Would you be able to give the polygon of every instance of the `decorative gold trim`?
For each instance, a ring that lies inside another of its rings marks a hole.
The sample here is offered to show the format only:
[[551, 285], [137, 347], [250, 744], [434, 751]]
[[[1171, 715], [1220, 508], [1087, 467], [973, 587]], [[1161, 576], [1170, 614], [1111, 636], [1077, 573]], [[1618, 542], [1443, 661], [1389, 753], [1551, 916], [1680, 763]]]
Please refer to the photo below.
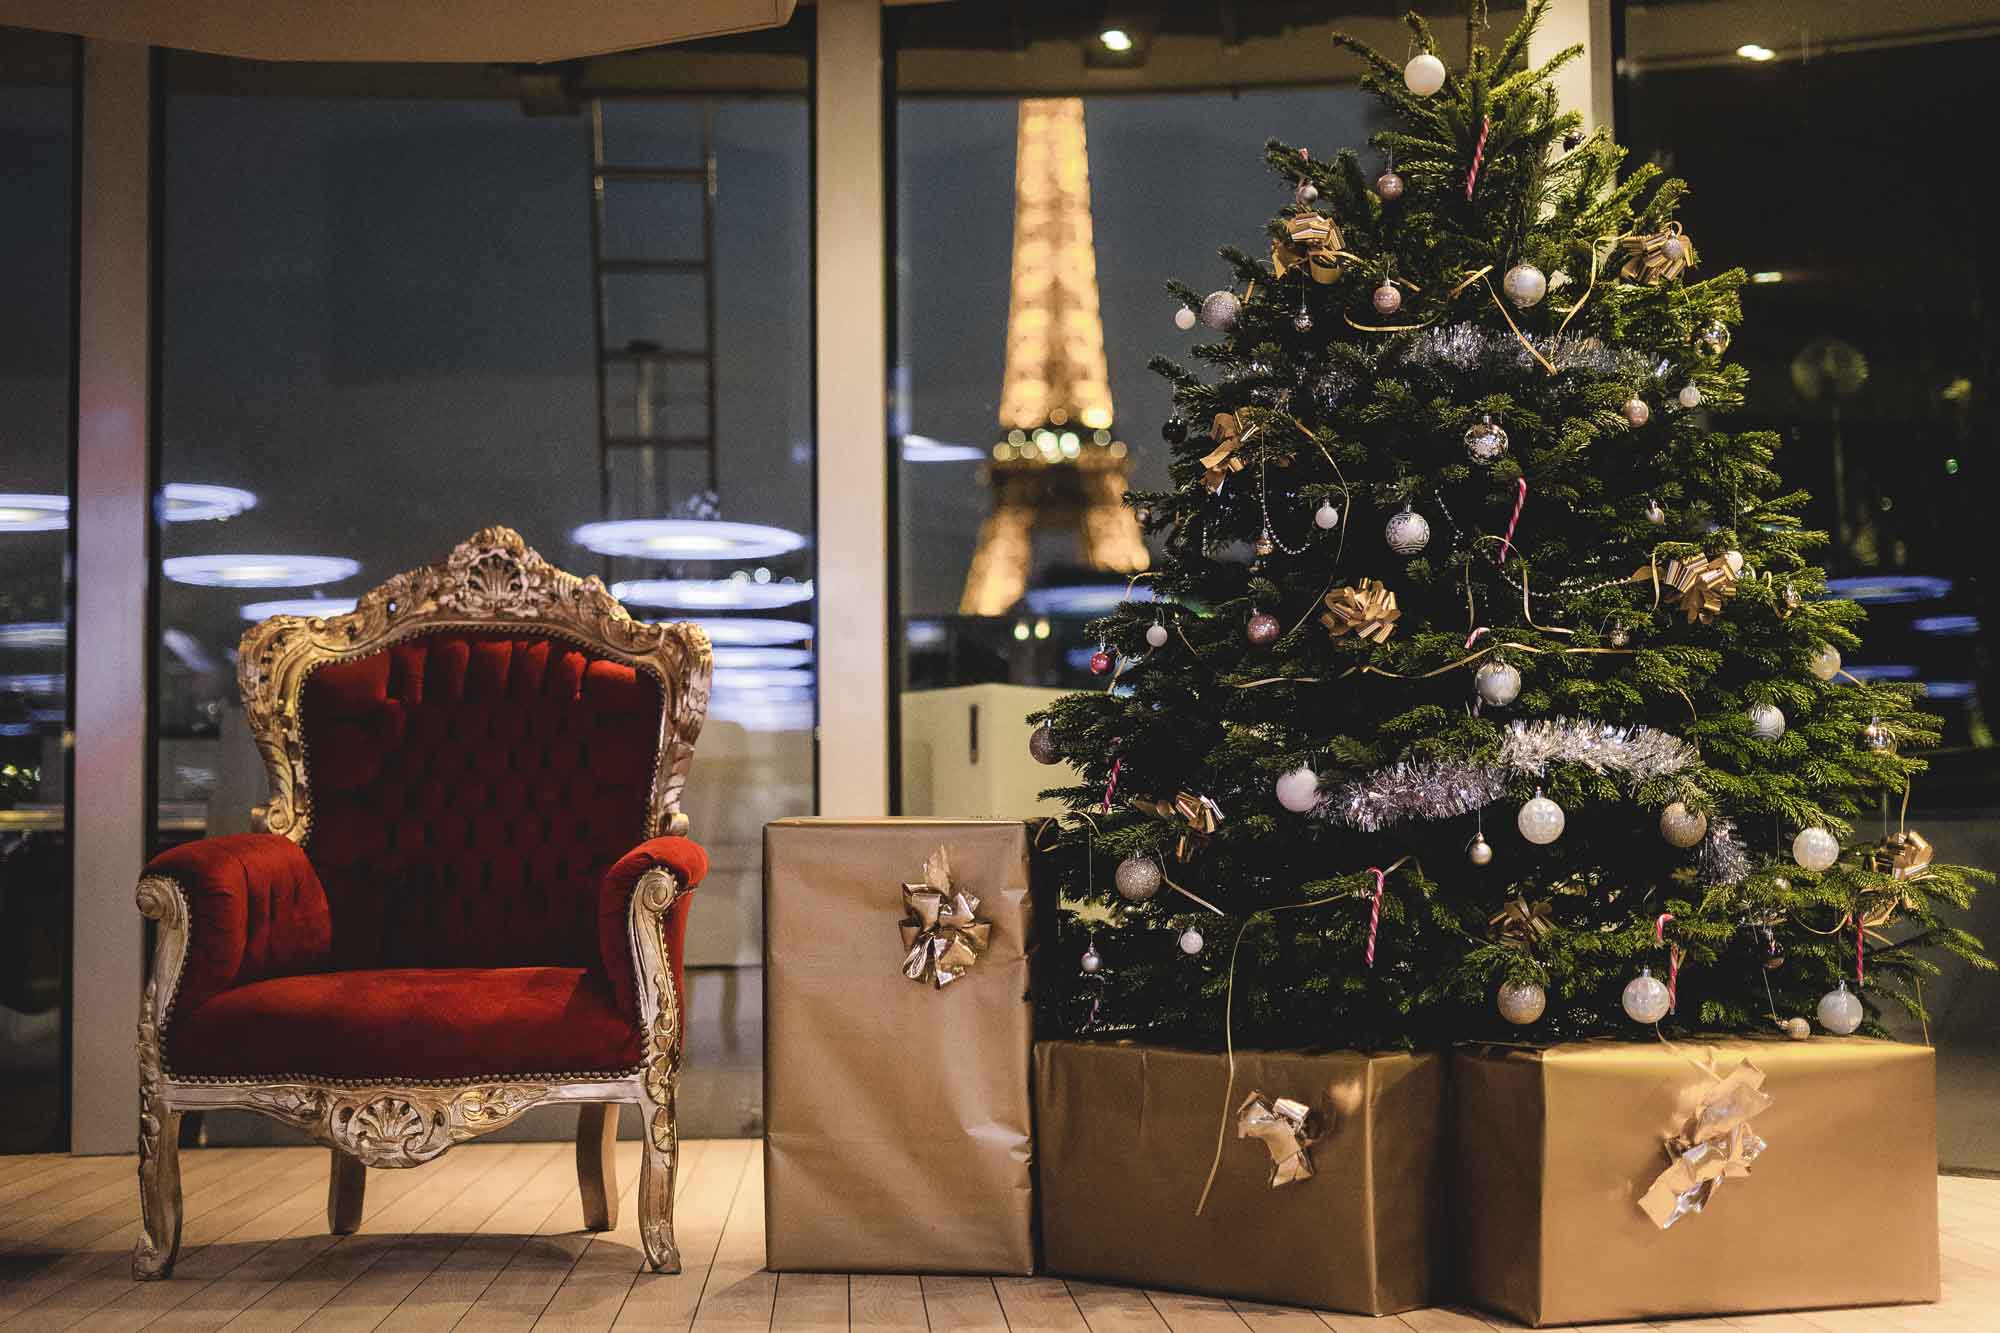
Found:
[[646, 1034], [644, 1064], [640, 1081], [647, 1140], [642, 1159], [639, 1208], [642, 1241], [650, 1266], [657, 1272], [679, 1272], [680, 1261], [674, 1239], [671, 1206], [677, 1162], [676, 1093], [682, 1058], [682, 1029], [678, 995], [673, 985], [665, 921], [681, 889], [670, 871], [658, 866], [641, 875], [633, 891], [629, 921], [640, 1017]]

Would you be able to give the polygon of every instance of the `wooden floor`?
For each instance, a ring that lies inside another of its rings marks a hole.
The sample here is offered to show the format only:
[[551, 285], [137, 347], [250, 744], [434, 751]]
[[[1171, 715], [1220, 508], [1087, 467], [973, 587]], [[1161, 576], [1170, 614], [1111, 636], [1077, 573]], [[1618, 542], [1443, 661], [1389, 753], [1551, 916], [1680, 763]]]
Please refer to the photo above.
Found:
[[[581, 1232], [573, 1152], [569, 1144], [471, 1144], [420, 1170], [369, 1172], [365, 1224], [350, 1238], [325, 1234], [326, 1152], [318, 1149], [205, 1149], [182, 1154], [187, 1221], [175, 1279], [134, 1285], [127, 1258], [138, 1214], [134, 1158], [0, 1157], [0, 1328], [467, 1330], [663, 1328], [801, 1333], [868, 1328], [875, 1333], [1331, 1333], [1476, 1329], [1508, 1326], [1459, 1309], [1438, 1309], [1379, 1320], [1057, 1280], [770, 1274], [763, 1270], [762, 1160], [754, 1142], [736, 1139], [684, 1145], [676, 1222], [685, 1268], [674, 1278], [643, 1273], [631, 1195], [638, 1172], [636, 1144], [620, 1145], [621, 1226], [599, 1236]], [[1679, 1321], [1658, 1328], [1787, 1329], [1790, 1333], [2000, 1329], [2000, 1180], [1941, 1178], [1944, 1299], [1941, 1305]], [[1866, 1260], [1866, 1219], [1857, 1219], [1857, 1262]], [[1773, 1237], [1773, 1261], [1782, 1262], [1783, 1239]]]

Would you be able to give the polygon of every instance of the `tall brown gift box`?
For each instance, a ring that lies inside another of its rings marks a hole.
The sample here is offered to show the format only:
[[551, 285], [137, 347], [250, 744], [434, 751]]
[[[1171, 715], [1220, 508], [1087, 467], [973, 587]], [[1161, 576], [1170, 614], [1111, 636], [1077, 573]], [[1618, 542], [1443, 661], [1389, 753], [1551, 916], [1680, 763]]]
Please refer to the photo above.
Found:
[[[1029, 1070], [1033, 1016], [1027, 999], [1029, 918], [1026, 828], [1021, 822], [926, 819], [812, 819], [777, 820], [765, 829], [766, 1237], [768, 1266], [779, 1271], [1029, 1274], [1033, 1268]], [[964, 974], [940, 988], [904, 975], [904, 884], [922, 884], [926, 860], [943, 845], [954, 890], [977, 898], [976, 917], [990, 926], [983, 952]]]
[[[1229, 1077], [1226, 1056], [1127, 1043], [1044, 1041], [1035, 1046], [1037, 1138], [1045, 1266], [1056, 1275], [1370, 1314], [1387, 1314], [1428, 1305], [1442, 1276], [1445, 1060], [1432, 1054], [1239, 1052], [1220, 1167], [1203, 1215], [1195, 1213], [1216, 1147]], [[1237, 1109], [1252, 1091], [1303, 1103], [1323, 1118], [1324, 1135], [1309, 1147], [1313, 1175], [1273, 1188], [1273, 1155], [1259, 1139], [1237, 1137]]]
[[[1735, 1039], [1564, 1044], [1544, 1049], [1470, 1045], [1453, 1052], [1453, 1148], [1458, 1274], [1466, 1301], [1537, 1325], [1936, 1301], [1940, 1282], [1933, 1052], [1929, 1048], [1869, 1039], [1816, 1037], [1804, 1042]], [[1671, 1163], [1664, 1140], [1688, 1130], [1690, 1113], [1746, 1059], [1761, 1072], [1769, 1104], [1748, 1122], [1765, 1145], [1744, 1175], [1721, 1178], [1701, 1209], [1660, 1228], [1638, 1203]]]

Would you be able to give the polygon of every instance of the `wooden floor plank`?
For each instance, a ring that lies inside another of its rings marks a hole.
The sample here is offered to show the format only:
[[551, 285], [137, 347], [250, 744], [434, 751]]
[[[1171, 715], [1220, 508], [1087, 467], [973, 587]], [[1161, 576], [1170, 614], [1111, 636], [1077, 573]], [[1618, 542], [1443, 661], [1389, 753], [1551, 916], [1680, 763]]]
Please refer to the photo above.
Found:
[[1012, 1333], [1079, 1333], [1088, 1328], [1067, 1283], [1060, 1279], [1049, 1277], [1005, 1277], [993, 1279], [996, 1293]]
[[849, 1278], [843, 1274], [817, 1273], [779, 1273], [771, 1325], [773, 1333], [846, 1333], [849, 1328]]
[[921, 1281], [917, 1276], [884, 1274], [853, 1274], [849, 1280], [850, 1327], [855, 1330], [871, 1330], [875, 1333], [925, 1333], [928, 1327]]
[[[617, 1144], [616, 1167], [621, 1196], [617, 1224], [611, 1231], [592, 1235], [579, 1260], [556, 1290], [536, 1325], [536, 1329], [561, 1330], [565, 1333], [601, 1333], [613, 1326], [645, 1261], [638, 1220], [637, 1187], [642, 1147], [636, 1140]], [[697, 1168], [701, 1152], [689, 1144], [682, 1156], [691, 1173]]]
[[1211, 1297], [1161, 1290], [1147, 1290], [1147, 1297], [1171, 1333], [1245, 1333], [1247, 1326], [1228, 1301]]
[[[765, 1269], [763, 1156], [762, 1151], [750, 1153], [728, 1213], [691, 1327], [701, 1333], [768, 1331], [775, 1302], [776, 1276]], [[850, 1308], [858, 1307], [857, 1282], [850, 1284]]]
[[714, 1265], [731, 1207], [743, 1189], [751, 1158], [761, 1156], [761, 1147], [751, 1140], [708, 1142], [696, 1171], [677, 1187], [676, 1232], [682, 1260], [681, 1274], [640, 1273], [637, 1277], [615, 1324], [614, 1329], [690, 1329]]
[[1312, 1311], [1295, 1307], [1264, 1304], [1257, 1302], [1236, 1300], [1228, 1303], [1240, 1319], [1255, 1333], [1325, 1333], [1326, 1326]]
[[933, 1333], [964, 1330], [968, 1333], [1008, 1333], [1008, 1325], [991, 1278], [977, 1277], [926, 1275], [920, 1280], [928, 1324]]
[[0, 1231], [37, 1218], [75, 1198], [117, 1181], [136, 1181], [134, 1159], [126, 1156], [74, 1158], [64, 1167], [51, 1175], [34, 1175], [0, 1188]]
[[1157, 1309], [1141, 1290], [1074, 1281], [1068, 1283], [1071, 1295], [1092, 1333], [1160, 1333], [1165, 1324]]

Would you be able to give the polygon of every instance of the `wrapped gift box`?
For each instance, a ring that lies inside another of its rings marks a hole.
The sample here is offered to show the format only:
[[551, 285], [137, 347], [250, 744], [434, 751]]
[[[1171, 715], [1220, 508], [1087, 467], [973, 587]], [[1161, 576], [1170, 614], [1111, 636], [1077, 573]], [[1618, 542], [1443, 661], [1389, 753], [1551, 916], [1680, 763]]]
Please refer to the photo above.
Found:
[[[1934, 1065], [1930, 1048], [1859, 1038], [1816, 1037], [1806, 1042], [1747, 1040], [1568, 1044], [1542, 1049], [1471, 1045], [1453, 1052], [1453, 1146], [1457, 1270], [1464, 1299], [1535, 1325], [1932, 1301], [1940, 1294]], [[1735, 1137], [1723, 1106], [1752, 1076], [1723, 1085], [1747, 1059], [1763, 1077], [1758, 1091], [1770, 1100], [1743, 1121], [1748, 1137]], [[1683, 1166], [1678, 1154], [1701, 1107], [1710, 1106], [1707, 1148]], [[1720, 1165], [1721, 1177], [1683, 1201], [1702, 1208], [1672, 1216], [1681, 1195]], [[1639, 1203], [1657, 1184], [1656, 1212], [1672, 1222], [1664, 1230]], [[1746, 1175], [1725, 1164], [1750, 1159]]]
[[[1029, 1069], [1033, 1016], [1027, 999], [1029, 918], [1026, 828], [1020, 822], [928, 819], [785, 819], [765, 830], [765, 1020], [767, 1264], [777, 1271], [1028, 1274], [1033, 1268]], [[938, 931], [911, 928], [904, 885], [923, 885], [926, 862], [942, 846], [947, 853], [952, 891], [975, 898], [977, 923], [962, 933], [949, 923], [951, 894]], [[964, 946], [983, 946], [976, 961], [944, 986], [905, 975], [906, 959], [933, 941], [948, 968]]]
[[[1442, 1273], [1445, 1058], [1428, 1054], [1238, 1052], [1232, 1094], [1226, 1056], [1127, 1043], [1052, 1041], [1035, 1046], [1036, 1094], [1042, 1230], [1047, 1269], [1063, 1276], [1372, 1314], [1387, 1314], [1430, 1304]], [[1307, 1149], [1312, 1175], [1272, 1187], [1278, 1157], [1260, 1137], [1238, 1138], [1239, 1108], [1252, 1092], [1296, 1102], [1315, 1116], [1320, 1137]], [[1222, 1156], [1205, 1209], [1195, 1215], [1226, 1114]]]

